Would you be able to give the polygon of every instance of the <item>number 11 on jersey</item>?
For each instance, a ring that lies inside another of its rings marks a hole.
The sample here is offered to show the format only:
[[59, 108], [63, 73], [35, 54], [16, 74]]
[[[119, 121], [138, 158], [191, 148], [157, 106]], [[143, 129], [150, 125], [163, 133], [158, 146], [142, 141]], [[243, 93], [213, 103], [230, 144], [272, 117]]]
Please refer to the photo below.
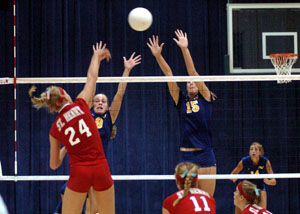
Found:
[[209, 207], [205, 197], [204, 196], [200, 196], [201, 201], [202, 200], [204, 207], [202, 207], [201, 208], [195, 196], [191, 196], [190, 199], [190, 201], [191, 199], [193, 203], [195, 208], [194, 211], [197, 212], [202, 211], [202, 208], [205, 210], [203, 211], [211, 211], [210, 207]]

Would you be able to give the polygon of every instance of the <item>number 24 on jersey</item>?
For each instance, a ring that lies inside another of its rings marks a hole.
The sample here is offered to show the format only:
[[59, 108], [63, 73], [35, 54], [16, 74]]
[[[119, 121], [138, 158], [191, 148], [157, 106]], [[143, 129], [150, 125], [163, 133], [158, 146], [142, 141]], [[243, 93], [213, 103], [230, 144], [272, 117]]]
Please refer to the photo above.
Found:
[[[65, 135], [69, 135], [70, 133], [69, 139], [69, 143], [73, 146], [79, 143], [80, 143], [80, 139], [79, 138], [75, 138], [74, 140], [75, 135], [75, 131], [73, 127], [68, 127], [68, 128], [64, 130], [66, 131], [64, 133]], [[78, 123], [78, 129], [81, 135], [85, 134], [88, 137], [90, 137], [92, 134], [89, 129], [89, 127], [88, 127], [83, 119], [80, 119]]]

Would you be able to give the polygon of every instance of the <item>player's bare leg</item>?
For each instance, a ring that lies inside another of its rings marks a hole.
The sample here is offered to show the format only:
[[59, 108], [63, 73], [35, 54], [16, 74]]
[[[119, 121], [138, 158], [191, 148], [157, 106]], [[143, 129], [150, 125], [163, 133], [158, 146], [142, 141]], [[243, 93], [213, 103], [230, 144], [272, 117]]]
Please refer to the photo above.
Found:
[[[199, 179], [198, 182], [198, 187], [203, 190], [207, 192], [211, 195], [213, 196], [215, 191], [216, 181], [215, 179]], [[214, 167], [204, 167], [199, 169], [199, 174], [202, 175], [211, 175], [209, 174], [215, 175], [216, 173], [216, 166], [212, 166]]]
[[90, 213], [93, 214], [98, 212], [98, 207], [96, 199], [94, 194], [94, 190], [93, 187], [91, 187], [88, 192], [88, 196], [87, 201], [90, 203], [88, 204], [87, 202], [86, 206], [87, 208], [89, 204], [89, 207]]
[[266, 191], [261, 191], [261, 201], [258, 205], [263, 208], [266, 209], [267, 209], [267, 195]]
[[62, 214], [81, 214], [82, 212], [83, 207], [85, 199], [86, 199], [86, 193], [79, 193], [72, 190], [67, 187], [66, 188], [64, 194], [62, 206]]
[[102, 214], [115, 214], [115, 197], [114, 190], [114, 186], [113, 184], [110, 188], [104, 191], [98, 191], [94, 190], [94, 194], [97, 202], [98, 208], [98, 212]]

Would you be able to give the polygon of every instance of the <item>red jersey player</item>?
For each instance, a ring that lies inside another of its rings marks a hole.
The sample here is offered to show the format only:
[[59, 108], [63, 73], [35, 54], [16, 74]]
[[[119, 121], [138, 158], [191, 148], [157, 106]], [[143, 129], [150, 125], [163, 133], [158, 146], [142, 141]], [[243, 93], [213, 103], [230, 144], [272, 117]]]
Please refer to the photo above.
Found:
[[[38, 98], [31, 95], [35, 90], [34, 86], [30, 89], [29, 93], [32, 102], [36, 108], [46, 107], [51, 112], [57, 112], [58, 114], [55, 121], [52, 125], [49, 136], [50, 142], [50, 168], [54, 170], [58, 168], [62, 162], [67, 151], [69, 155], [70, 175], [64, 195], [62, 207], [62, 213], [81, 213], [88, 190], [93, 187], [99, 210], [103, 213], [115, 214], [115, 205], [114, 187], [107, 161], [105, 157], [99, 133], [90, 111], [88, 104], [92, 101], [95, 92], [100, 64], [103, 59], [109, 60], [111, 57], [110, 53], [105, 44], [102, 47], [102, 42], [93, 46], [93, 54], [87, 76], [87, 80], [83, 89], [77, 97], [74, 103], [66, 91], [60, 87], [54, 86], [49, 87]], [[60, 149], [60, 144], [63, 144], [64, 148]]]
[[244, 180], [237, 185], [236, 190], [234, 193], [234, 202], [235, 206], [240, 208], [243, 211], [239, 214], [272, 214], [272, 213], [257, 205], [260, 202], [261, 198], [261, 190], [257, 188], [258, 187], [254, 184], [246, 180]]
[[197, 187], [197, 183], [199, 167], [197, 165], [190, 162], [182, 162], [176, 166], [175, 171], [176, 183], [179, 190], [175, 193], [168, 197], [164, 200], [163, 205], [162, 214], [191, 214], [195, 213], [200, 214], [216, 214], [216, 207], [214, 198], [208, 193], [198, 188]]

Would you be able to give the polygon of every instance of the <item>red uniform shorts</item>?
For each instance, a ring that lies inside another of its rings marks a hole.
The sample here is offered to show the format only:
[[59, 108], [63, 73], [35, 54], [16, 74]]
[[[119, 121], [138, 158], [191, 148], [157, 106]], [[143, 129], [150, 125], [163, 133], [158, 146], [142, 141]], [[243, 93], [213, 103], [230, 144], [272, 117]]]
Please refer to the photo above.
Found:
[[96, 191], [102, 191], [106, 190], [112, 186], [113, 184], [113, 179], [112, 181], [110, 170], [108, 165], [107, 162], [103, 162], [95, 165], [80, 165], [70, 166], [70, 176], [67, 185], [67, 187], [74, 191], [83, 193], [88, 191], [92, 185]]

